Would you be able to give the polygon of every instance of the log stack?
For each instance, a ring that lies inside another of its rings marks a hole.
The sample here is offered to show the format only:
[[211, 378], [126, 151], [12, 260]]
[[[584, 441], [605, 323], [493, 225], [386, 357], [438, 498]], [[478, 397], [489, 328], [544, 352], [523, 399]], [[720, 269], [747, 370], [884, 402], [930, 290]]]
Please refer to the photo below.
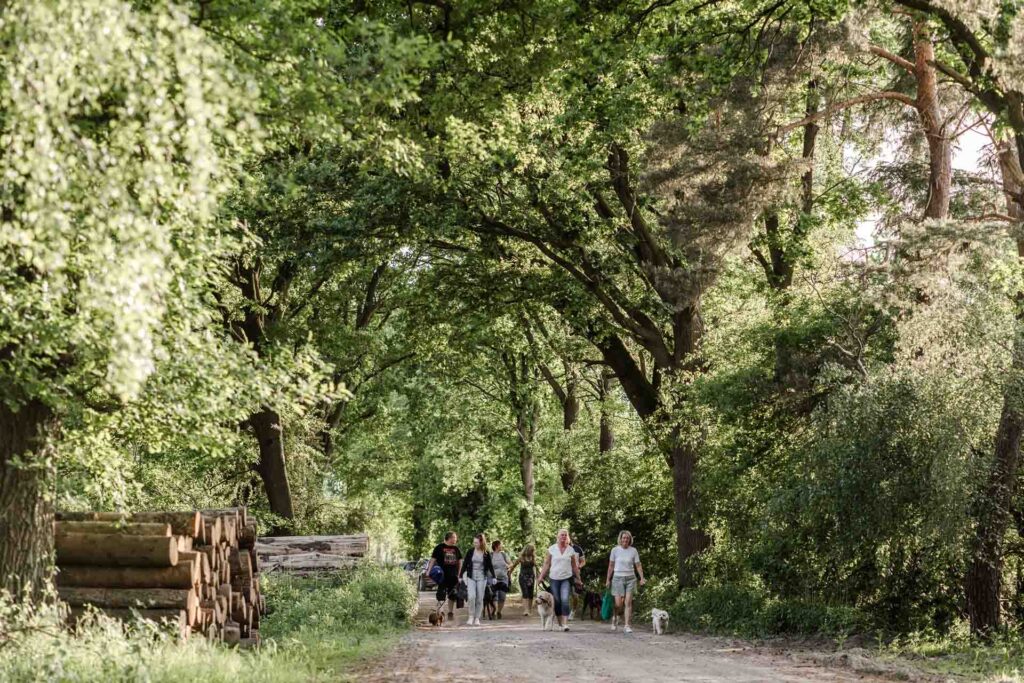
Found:
[[58, 512], [55, 528], [58, 595], [70, 606], [70, 618], [74, 623], [90, 605], [116, 618], [128, 620], [137, 615], [143, 619], [174, 623], [183, 639], [197, 632], [210, 639], [245, 646], [258, 646], [260, 618], [267, 611], [259, 583], [260, 565], [256, 550], [256, 524], [244, 507], [180, 512], [141, 512], [130, 514], [107, 512]]
[[368, 553], [368, 536], [364, 534], [351, 535], [270, 537], [260, 537], [256, 544], [256, 554], [265, 572], [280, 571], [295, 575], [304, 576], [324, 572], [334, 572], [352, 568]]

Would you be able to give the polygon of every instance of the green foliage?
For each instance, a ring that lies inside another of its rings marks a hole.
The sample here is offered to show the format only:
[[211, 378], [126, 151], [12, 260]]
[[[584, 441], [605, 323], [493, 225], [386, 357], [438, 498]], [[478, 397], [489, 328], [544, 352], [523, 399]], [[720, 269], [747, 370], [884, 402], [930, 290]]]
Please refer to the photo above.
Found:
[[736, 585], [713, 586], [709, 585], [684, 591], [669, 609], [672, 628], [753, 637], [785, 635], [813, 635], [841, 639], [853, 633], [863, 633], [870, 623], [867, 617], [856, 609], [842, 604], [830, 604], [805, 600], [774, 598], [762, 590]]
[[927, 673], [946, 677], [957, 676], [966, 680], [995, 681], [1002, 683], [1019, 683], [1024, 677], [1024, 643], [1019, 634], [1013, 633], [998, 634], [986, 643], [970, 636], [965, 629], [957, 629], [942, 636], [933, 632], [915, 633], [898, 638], [879, 649], [881, 657], [897, 657], [911, 661], [916, 668]]
[[59, 407], [74, 406], [90, 391], [116, 400], [136, 396], [173, 338], [164, 326], [166, 319], [184, 315], [192, 325], [206, 315], [197, 302], [211, 262], [231, 244], [213, 222], [232, 167], [229, 156], [243, 152], [254, 124], [245, 105], [245, 89], [232, 84], [231, 69], [222, 52], [188, 21], [182, 11], [165, 7], [142, 13], [124, 3], [95, 0], [67, 8], [51, 2], [8, 3], [0, 19], [0, 42], [7, 53], [0, 97], [0, 138], [6, 151], [0, 162], [0, 201], [5, 209], [0, 229], [0, 348], [6, 349], [0, 377], [5, 400], [14, 404], [33, 396]]
[[261, 627], [261, 635], [276, 639], [285, 649], [292, 650], [289, 644], [294, 640], [310, 645], [334, 632], [341, 633], [349, 632], [346, 637], [358, 631], [368, 636], [387, 634], [396, 628], [410, 625], [417, 608], [417, 595], [406, 574], [399, 569], [365, 565], [340, 577], [297, 579], [285, 576], [273, 577], [267, 592], [268, 600], [272, 600], [273, 611], [265, 627]]
[[183, 644], [158, 629], [140, 623], [125, 633], [120, 623], [99, 617], [74, 636], [39, 617], [12, 612], [9, 604], [0, 602], [0, 679], [11, 683], [93, 681], [132, 682], [142, 680], [161, 682], [193, 680], [197, 677], [217, 683], [246, 680], [262, 683], [279, 683], [339, 680], [358, 659], [384, 651], [410, 622], [417, 598], [406, 576], [399, 571], [365, 565], [342, 579], [268, 579], [265, 593], [272, 612], [262, 625], [261, 635], [267, 639], [259, 651], [244, 651], [210, 644], [198, 637]]
[[[370, 531], [380, 556], [423, 555], [448, 529], [502, 538], [513, 552], [565, 525], [588, 552], [587, 580], [598, 578], [619, 529], [632, 530], [650, 579], [640, 605], [674, 604], [675, 625], [740, 634], [955, 631], [963, 606], [962, 582], [1001, 407], [1020, 401], [1011, 359], [1023, 276], [1004, 218], [1001, 187], [989, 169], [954, 174], [950, 220], [917, 220], [928, 191], [928, 152], [912, 102], [913, 76], [879, 53], [909, 54], [903, 16], [839, 2], [593, 3], [535, 0], [518, 3], [277, 0], [169, 3], [6, 2], [0, 18], [0, 399], [12, 406], [42, 398], [60, 421], [58, 505], [65, 508], [200, 507], [247, 502], [264, 525], [288, 524], [296, 533]], [[266, 628], [325, 671], [368, 635], [385, 637], [413, 608], [397, 577], [364, 570], [342, 586], [279, 583], [280, 609]], [[266, 511], [248, 417], [265, 406], [280, 413], [296, 519], [285, 522]], [[990, 101], [1017, 96], [1020, 8], [1004, 2], [967, 18], [992, 53]], [[697, 587], [675, 596], [677, 512], [712, 542], [691, 568]], [[682, 441], [695, 452], [694, 494], [675, 509], [669, 457]], [[980, 105], [950, 76], [940, 102], [967, 122]], [[102, 639], [87, 634], [67, 670], [102, 666]], [[1006, 562], [1003, 589], [1015, 623], [1024, 618], [1024, 588]], [[865, 93], [882, 95], [802, 126], [807, 111]], [[967, 52], [933, 29], [939, 59], [955, 69]], [[116, 666], [144, 635], [111, 643]], [[73, 643], [41, 640], [40, 659]], [[616, 443], [609, 452], [598, 447], [602, 421]], [[1001, 539], [1017, 550], [1024, 526]], [[1020, 121], [990, 121], [997, 136]], [[226, 671], [251, 657], [229, 652]], [[188, 657], [213, 656], [195, 643]]]

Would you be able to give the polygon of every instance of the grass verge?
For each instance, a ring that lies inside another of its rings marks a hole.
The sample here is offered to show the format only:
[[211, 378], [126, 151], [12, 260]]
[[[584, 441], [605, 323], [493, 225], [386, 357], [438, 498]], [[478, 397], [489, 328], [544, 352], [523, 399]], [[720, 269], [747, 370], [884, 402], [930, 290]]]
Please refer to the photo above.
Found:
[[27, 618], [15, 605], [0, 603], [0, 681], [15, 683], [98, 681], [168, 683], [197, 680], [209, 683], [308, 683], [345, 680], [346, 672], [360, 659], [379, 655], [386, 651], [410, 624], [416, 608], [416, 594], [402, 571], [366, 566], [340, 579], [293, 579], [278, 576], [266, 582], [265, 592], [272, 611], [260, 626], [265, 645], [257, 651], [243, 651], [209, 644], [197, 638], [183, 644], [154, 628], [138, 625], [125, 634], [118, 623], [100, 618], [77, 636], [53, 627], [41, 618]]

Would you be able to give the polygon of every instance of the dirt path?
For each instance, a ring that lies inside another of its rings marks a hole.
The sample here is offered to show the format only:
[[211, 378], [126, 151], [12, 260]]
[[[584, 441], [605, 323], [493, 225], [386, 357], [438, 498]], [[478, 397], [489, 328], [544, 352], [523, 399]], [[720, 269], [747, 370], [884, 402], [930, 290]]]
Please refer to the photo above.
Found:
[[541, 632], [538, 617], [524, 618], [516, 596], [511, 598], [502, 621], [484, 621], [481, 627], [464, 626], [465, 610], [457, 610], [455, 623], [438, 628], [425, 624], [428, 611], [435, 603], [432, 595], [424, 592], [420, 597], [420, 619], [417, 627], [390, 657], [356, 676], [359, 681], [402, 681], [406, 683], [444, 683], [516, 681], [635, 682], [639, 683], [793, 681], [822, 682], [874, 681], [885, 680], [839, 668], [829, 668], [755, 648], [736, 640], [696, 636], [656, 636], [643, 624], [631, 635], [611, 631], [607, 623], [573, 620], [570, 632]]

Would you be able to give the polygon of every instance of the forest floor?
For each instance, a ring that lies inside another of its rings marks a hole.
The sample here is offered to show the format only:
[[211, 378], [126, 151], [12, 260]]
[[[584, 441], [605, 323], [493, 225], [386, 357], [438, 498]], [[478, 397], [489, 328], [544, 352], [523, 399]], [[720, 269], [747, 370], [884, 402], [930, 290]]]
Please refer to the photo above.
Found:
[[361, 681], [402, 681], [408, 683], [453, 683], [487, 681], [551, 681], [669, 683], [688, 681], [715, 682], [787, 681], [824, 682], [915, 680], [940, 680], [891, 662], [876, 661], [862, 651], [841, 653], [804, 647], [792, 650], [728, 638], [677, 634], [657, 636], [640, 619], [632, 635], [612, 631], [607, 623], [575, 619], [569, 632], [542, 632], [537, 615], [525, 618], [516, 596], [511, 596], [502, 620], [484, 621], [481, 627], [464, 626], [465, 610], [457, 610], [455, 621], [438, 628], [427, 625], [426, 616], [436, 603], [432, 594], [420, 593], [420, 612], [416, 627], [389, 657], [371, 664], [355, 678]]

